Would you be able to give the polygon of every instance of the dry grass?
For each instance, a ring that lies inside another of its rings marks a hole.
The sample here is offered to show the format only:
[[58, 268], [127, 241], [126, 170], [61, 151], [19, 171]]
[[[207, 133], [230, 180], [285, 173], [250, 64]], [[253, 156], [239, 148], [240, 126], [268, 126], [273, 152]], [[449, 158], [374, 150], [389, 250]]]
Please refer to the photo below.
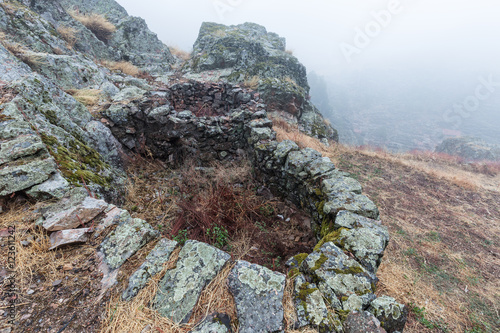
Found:
[[190, 53], [179, 48], [174, 46], [169, 46], [170, 53], [175, 57], [181, 59], [179, 60], [185, 61], [189, 60], [191, 58], [191, 54]]
[[69, 14], [76, 20], [83, 24], [87, 28], [100, 40], [106, 43], [112, 38], [114, 32], [116, 31], [116, 27], [111, 23], [103, 16], [96, 13], [92, 13], [88, 15], [81, 14], [75, 11], [70, 11]]
[[101, 62], [101, 64], [109, 69], [113, 71], [119, 71], [125, 74], [137, 77], [141, 75], [141, 73], [139, 69], [134, 65], [130, 62], [126, 61], [112, 62], [114, 61], [105, 61]]
[[61, 35], [62, 39], [63, 39], [67, 42], [67, 46], [71, 49], [75, 44], [77, 40], [77, 38], [76, 34], [79, 30], [66, 26], [62, 26], [62, 25], [57, 28], [57, 32]]
[[290, 55], [293, 55], [294, 51], [290, 49], [286, 49], [285, 52], [286, 53]]
[[20, 60], [28, 65], [33, 68], [39, 67], [44, 64], [46, 60], [42, 54], [36, 53], [29, 50], [22, 45], [17, 43], [8, 41], [5, 35], [0, 36], [0, 43], [15, 56]]
[[102, 97], [102, 92], [101, 90], [93, 89], [71, 89], [66, 91], [67, 93], [71, 95], [79, 102], [83, 104], [88, 107], [92, 107], [97, 106]]
[[169, 260], [164, 266], [163, 270], [158, 274], [151, 278], [145, 288], [140, 291], [131, 301], [127, 302], [122, 301], [119, 293], [112, 298], [108, 304], [106, 317], [103, 321], [100, 333], [113, 333], [140, 332], [148, 326], [153, 332], [163, 332], [182, 333], [187, 331], [187, 330], [168, 319], [162, 316], [156, 311], [148, 307], [153, 300], [159, 288], [159, 283], [165, 274], [167, 270], [174, 268], [181, 248], [177, 248], [172, 254]]
[[245, 88], [253, 90], [255, 90], [258, 88], [260, 80], [260, 77], [258, 76], [254, 76], [250, 78], [246, 78], [240, 85]]

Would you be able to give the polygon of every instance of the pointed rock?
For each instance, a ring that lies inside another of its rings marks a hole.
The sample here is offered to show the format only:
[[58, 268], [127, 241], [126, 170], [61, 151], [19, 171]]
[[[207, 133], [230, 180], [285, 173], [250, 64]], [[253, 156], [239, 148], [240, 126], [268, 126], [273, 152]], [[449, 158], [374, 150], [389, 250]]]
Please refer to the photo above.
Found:
[[406, 322], [408, 314], [408, 308], [405, 306], [397, 302], [394, 298], [387, 296], [382, 296], [372, 301], [368, 311], [374, 314], [377, 319], [381, 322], [383, 327], [388, 333], [399, 332], [403, 332]]

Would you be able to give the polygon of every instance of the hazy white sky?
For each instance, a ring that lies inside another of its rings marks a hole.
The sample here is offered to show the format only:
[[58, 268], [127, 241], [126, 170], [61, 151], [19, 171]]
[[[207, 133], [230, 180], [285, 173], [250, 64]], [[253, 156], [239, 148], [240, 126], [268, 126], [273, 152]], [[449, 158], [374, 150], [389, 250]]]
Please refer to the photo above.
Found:
[[308, 1], [288, 0], [188, 0], [181, 1], [161, 0], [117, 0], [131, 15], [142, 17], [163, 42], [187, 50], [191, 49], [203, 21], [219, 22], [225, 24], [237, 24], [249, 21], [264, 25], [268, 31], [276, 32], [287, 40], [287, 45], [307, 68], [325, 74], [330, 74], [342, 69], [357, 69], [369, 67], [414, 66], [435, 66], [439, 68], [460, 69], [464, 67], [481, 70], [498, 70], [500, 66], [500, 1], [496, 0], [312, 0]]

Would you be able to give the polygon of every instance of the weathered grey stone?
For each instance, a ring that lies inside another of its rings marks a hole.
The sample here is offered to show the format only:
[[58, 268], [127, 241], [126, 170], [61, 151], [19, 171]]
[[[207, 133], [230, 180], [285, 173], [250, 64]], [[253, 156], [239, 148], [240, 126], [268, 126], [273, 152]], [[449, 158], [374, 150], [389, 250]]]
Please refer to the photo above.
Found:
[[326, 290], [331, 289], [334, 295], [340, 298], [349, 296], [355, 294], [360, 294], [362, 295], [374, 292], [375, 283], [377, 282], [376, 278], [362, 267], [356, 260], [350, 258], [339, 248], [333, 242], [326, 242], [317, 250], [308, 255], [301, 265], [300, 270], [306, 274], [311, 276], [318, 281], [322, 289]]
[[208, 316], [194, 327], [189, 333], [232, 333], [230, 325], [230, 318], [225, 314], [214, 314]]
[[285, 284], [285, 276], [280, 273], [274, 272], [264, 267], [244, 261], [238, 261], [229, 276], [228, 283], [230, 290], [234, 297], [238, 314], [239, 328], [239, 332], [243, 333], [258, 332], [282, 332], [284, 329], [283, 321], [284, 315], [282, 302]]
[[168, 262], [171, 254], [177, 245], [177, 242], [162, 238], [152, 251], [147, 256], [144, 263], [130, 276], [128, 286], [122, 294], [122, 298], [127, 301], [135, 297], [140, 290], [146, 285], [149, 279], [161, 271], [164, 263]]
[[113, 96], [112, 101], [115, 102], [120, 102], [142, 98], [146, 92], [146, 91], [137, 87], [131, 86], [132, 87], [127, 87], [121, 90], [120, 92]]
[[394, 298], [387, 296], [381, 296], [371, 302], [370, 306], [368, 311], [374, 314], [377, 319], [382, 323], [382, 327], [389, 333], [393, 333], [397, 331], [403, 332], [406, 321], [408, 314], [408, 308], [401, 304], [397, 302]]
[[273, 155], [276, 160], [277, 160], [278, 164], [282, 165], [285, 164], [288, 154], [293, 151], [299, 151], [300, 149], [296, 143], [290, 140], [284, 140], [278, 144], [275, 150]]
[[251, 128], [250, 136], [248, 140], [250, 144], [254, 144], [260, 141], [265, 140], [273, 140], [275, 137], [275, 133], [269, 128]]
[[298, 321], [295, 327], [300, 328], [309, 325], [317, 329], [321, 332], [331, 332], [334, 330], [333, 326], [328, 317], [328, 311], [322, 295], [321, 293], [315, 284], [307, 282], [303, 274], [299, 274], [295, 279], [294, 284], [294, 294], [295, 306], [297, 313]]
[[105, 201], [96, 199], [87, 196], [83, 201], [74, 203], [76, 204], [64, 210], [58, 210], [54, 209], [44, 222], [43, 227], [48, 231], [52, 231], [72, 229], [78, 226], [88, 222], [101, 213], [108, 205]]
[[373, 316], [370, 312], [364, 311], [353, 311], [349, 313], [345, 322], [345, 333], [387, 333], [384, 328], [381, 327], [378, 319]]
[[322, 184], [322, 191], [329, 197], [331, 193], [334, 198], [338, 193], [345, 192], [351, 192], [357, 194], [361, 194], [362, 190], [361, 184], [356, 180], [352, 178], [348, 177], [339, 177], [337, 178], [328, 178], [323, 180], [321, 184]]
[[175, 269], [168, 271], [164, 277], [160, 282], [158, 291], [153, 302], [152, 307], [158, 311], [161, 315], [169, 318], [178, 323], [184, 323], [189, 321], [193, 309], [197, 302], [203, 288], [215, 277], [230, 258], [230, 255], [210, 245], [196, 241], [188, 240], [180, 252], [178, 261]]
[[108, 266], [111, 271], [118, 268], [129, 258], [147, 243], [159, 235], [159, 232], [155, 230], [145, 221], [137, 218], [126, 218], [117, 227], [102, 243], [100, 247], [100, 251], [103, 255], [103, 260]]
[[38, 185], [34, 186], [26, 192], [29, 195], [36, 199], [48, 199], [55, 198], [60, 199], [71, 189], [69, 182], [63, 178], [59, 171], [54, 174], [50, 176], [48, 180]]
[[388, 244], [389, 238], [389, 234], [387, 228], [381, 225], [380, 221], [376, 221], [347, 211], [340, 211], [334, 223], [336, 228], [341, 228], [339, 233], [334, 240], [335, 244], [352, 253], [366, 269], [375, 273], [381, 261], [385, 249]]
[[11, 140], [0, 143], [0, 166], [8, 162], [13, 161], [20, 158], [29, 156], [34, 155], [40, 151], [47, 152], [45, 146], [37, 135], [27, 135], [25, 136], [19, 136], [13, 140]]
[[48, 249], [51, 250], [60, 247], [64, 245], [68, 245], [87, 242], [88, 238], [88, 234], [91, 228], [83, 228], [81, 229], [63, 230], [52, 233], [50, 236], [51, 247]]
[[370, 304], [376, 297], [374, 294], [370, 293], [362, 295], [358, 295], [354, 294], [349, 296], [348, 298], [343, 300], [342, 302], [342, 306], [343, 310], [348, 311], [359, 311], [366, 310]]
[[288, 155], [285, 166], [285, 170], [292, 175], [297, 175], [303, 171], [305, 167], [314, 161], [321, 158], [321, 154], [318, 152], [310, 148], [305, 148], [299, 151], [291, 151]]
[[324, 157], [322, 158], [313, 160], [311, 163], [305, 166], [305, 171], [309, 173], [313, 178], [324, 175], [334, 170], [335, 166], [328, 157]]
[[374, 203], [364, 195], [356, 194], [349, 192], [339, 192], [335, 193], [329, 193], [329, 200], [325, 204], [323, 208], [324, 213], [327, 214], [335, 215], [341, 211], [345, 210], [370, 218], [375, 219], [379, 219], [379, 213], [378, 209]]
[[50, 157], [42, 160], [35, 160], [26, 164], [8, 166], [8, 164], [3, 167], [0, 171], [0, 196], [5, 196], [18, 191], [24, 190], [41, 183], [47, 180], [50, 176], [56, 172], [57, 168], [54, 158]]

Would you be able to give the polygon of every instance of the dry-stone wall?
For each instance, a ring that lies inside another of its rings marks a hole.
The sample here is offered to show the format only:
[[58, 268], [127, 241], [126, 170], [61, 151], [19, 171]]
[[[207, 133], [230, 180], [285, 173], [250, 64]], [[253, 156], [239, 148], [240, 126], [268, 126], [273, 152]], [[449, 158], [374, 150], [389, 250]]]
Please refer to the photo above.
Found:
[[[294, 296], [298, 319], [296, 327], [311, 325], [323, 332], [344, 332], [343, 323], [351, 313], [368, 310], [379, 319], [383, 328], [389, 332], [402, 331], [408, 310], [392, 298], [375, 296], [377, 279], [376, 272], [389, 240], [388, 230], [380, 223], [378, 208], [362, 192], [361, 184], [337, 169], [332, 162], [313, 149], [301, 149], [292, 141], [276, 142], [271, 122], [266, 116], [266, 107], [257, 93], [226, 84], [206, 84], [193, 81], [172, 86], [167, 90], [143, 95], [125, 105], [119, 104], [112, 105], [104, 112], [112, 132], [129, 149], [139, 151], [146, 147], [158, 158], [176, 161], [190, 155], [206, 161], [216, 158], [223, 160], [238, 158], [244, 153], [251, 159], [257, 178], [277, 194], [290, 200], [311, 214], [314, 233], [319, 241], [312, 253], [300, 254], [288, 260], [289, 276], [295, 280]], [[206, 244], [190, 241], [181, 250], [176, 270], [169, 271], [160, 284], [160, 291], [152, 305], [164, 315], [178, 322], [187, 322], [201, 291], [230, 260], [230, 256]], [[241, 332], [278, 332], [283, 330], [283, 311], [282, 304], [285, 276], [254, 264], [238, 261], [230, 275], [228, 285], [235, 298]], [[103, 244], [105, 262], [110, 263], [109, 257], [122, 259], [122, 255], [111, 254], [110, 249], [124, 252], [123, 246], [110, 246], [120, 241], [118, 228]], [[128, 287], [123, 297], [130, 298], [128, 290], [138, 291], [134, 284]], [[328, 315], [327, 306], [336, 309], [336, 315]], [[137, 272], [129, 283], [135, 284]], [[119, 269], [115, 263], [110, 270]]]

